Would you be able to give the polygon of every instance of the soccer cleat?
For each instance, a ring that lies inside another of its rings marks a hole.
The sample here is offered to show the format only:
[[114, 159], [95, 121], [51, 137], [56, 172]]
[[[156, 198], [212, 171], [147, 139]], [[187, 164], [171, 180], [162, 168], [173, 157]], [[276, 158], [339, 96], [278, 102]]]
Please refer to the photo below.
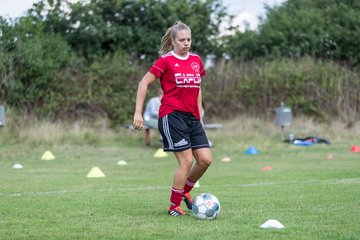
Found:
[[182, 198], [186, 205], [189, 210], [192, 210], [192, 206], [194, 202], [194, 201], [191, 196], [190, 193], [184, 193], [182, 196]]
[[171, 210], [169, 208], [168, 213], [170, 216], [178, 217], [176, 216], [186, 216], [187, 214], [182, 210], [180, 206], [177, 207]]

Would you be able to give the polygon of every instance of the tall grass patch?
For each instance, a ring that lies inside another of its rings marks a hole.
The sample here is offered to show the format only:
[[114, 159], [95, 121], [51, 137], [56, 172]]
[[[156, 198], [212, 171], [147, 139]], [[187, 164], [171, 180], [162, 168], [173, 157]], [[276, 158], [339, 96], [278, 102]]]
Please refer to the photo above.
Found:
[[329, 121], [335, 116], [352, 123], [359, 119], [360, 105], [359, 99], [360, 89], [360, 80], [359, 73], [355, 70], [351, 70], [328, 61], [314, 59], [307, 57], [296, 59], [275, 59], [271, 61], [260, 60], [245, 62], [238, 62], [234, 61], [220, 63], [210, 70], [204, 83], [205, 102], [210, 115], [220, 115], [225, 118], [229, 118], [240, 113], [246, 113], [258, 116], [269, 116], [275, 107], [279, 106], [281, 102], [293, 108], [295, 114], [303, 114], [317, 118], [323, 121]]

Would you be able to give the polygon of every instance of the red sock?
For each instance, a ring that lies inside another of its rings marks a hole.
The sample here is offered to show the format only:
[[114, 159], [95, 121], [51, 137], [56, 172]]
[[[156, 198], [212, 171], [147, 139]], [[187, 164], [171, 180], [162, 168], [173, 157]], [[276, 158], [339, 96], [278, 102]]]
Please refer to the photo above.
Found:
[[194, 186], [196, 182], [194, 182], [188, 178], [187, 179], [187, 180], [185, 184], [184, 191], [184, 193], [189, 193], [192, 189]]
[[180, 206], [182, 199], [182, 195], [184, 192], [184, 190], [175, 189], [173, 186], [171, 196], [170, 195], [170, 200], [171, 204], [169, 209], [172, 210], [177, 207]]

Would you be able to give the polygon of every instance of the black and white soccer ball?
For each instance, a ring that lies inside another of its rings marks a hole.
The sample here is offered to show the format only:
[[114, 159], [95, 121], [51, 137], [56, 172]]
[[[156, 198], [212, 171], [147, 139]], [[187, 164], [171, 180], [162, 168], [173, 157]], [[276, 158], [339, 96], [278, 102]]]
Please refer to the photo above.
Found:
[[193, 202], [192, 210], [195, 216], [200, 219], [205, 220], [212, 220], [218, 217], [220, 213], [220, 209], [221, 209], [220, 203], [217, 197], [209, 193], [202, 193], [194, 199], [194, 204]]

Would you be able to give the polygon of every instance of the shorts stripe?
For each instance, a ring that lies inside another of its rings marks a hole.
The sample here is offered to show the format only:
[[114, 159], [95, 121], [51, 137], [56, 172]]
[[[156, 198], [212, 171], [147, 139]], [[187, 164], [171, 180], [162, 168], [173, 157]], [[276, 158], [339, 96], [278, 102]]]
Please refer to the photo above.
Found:
[[174, 149], [174, 145], [171, 137], [169, 128], [168, 115], [166, 115], [165, 117], [164, 115], [163, 122], [163, 127], [165, 135], [169, 145], [169, 149]]

